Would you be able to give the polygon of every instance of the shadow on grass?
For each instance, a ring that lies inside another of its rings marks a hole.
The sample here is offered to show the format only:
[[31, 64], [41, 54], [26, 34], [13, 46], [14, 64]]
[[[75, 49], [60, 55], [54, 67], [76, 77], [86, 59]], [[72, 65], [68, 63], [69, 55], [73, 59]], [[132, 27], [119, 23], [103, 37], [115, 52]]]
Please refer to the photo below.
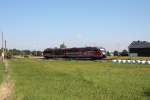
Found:
[[144, 94], [146, 96], [150, 96], [150, 89], [149, 89], [145, 91]]

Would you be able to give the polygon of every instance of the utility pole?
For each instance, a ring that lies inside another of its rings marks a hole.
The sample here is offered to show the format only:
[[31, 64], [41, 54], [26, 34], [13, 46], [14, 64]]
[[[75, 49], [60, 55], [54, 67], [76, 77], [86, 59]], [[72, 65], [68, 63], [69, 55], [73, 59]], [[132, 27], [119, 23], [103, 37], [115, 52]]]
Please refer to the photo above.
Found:
[[7, 52], [7, 41], [5, 39], [5, 50], [4, 51], [6, 56]]
[[4, 53], [3, 40], [3, 31], [2, 33], [2, 62], [4, 62]]

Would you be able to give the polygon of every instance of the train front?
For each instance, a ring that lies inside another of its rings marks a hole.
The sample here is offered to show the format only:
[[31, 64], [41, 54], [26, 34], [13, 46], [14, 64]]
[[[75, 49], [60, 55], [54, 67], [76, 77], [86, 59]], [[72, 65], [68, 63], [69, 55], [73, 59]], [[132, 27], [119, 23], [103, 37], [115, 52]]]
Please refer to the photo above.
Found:
[[102, 55], [101, 54], [102, 58], [106, 58], [106, 49], [101, 47], [98, 49], [100, 50]]

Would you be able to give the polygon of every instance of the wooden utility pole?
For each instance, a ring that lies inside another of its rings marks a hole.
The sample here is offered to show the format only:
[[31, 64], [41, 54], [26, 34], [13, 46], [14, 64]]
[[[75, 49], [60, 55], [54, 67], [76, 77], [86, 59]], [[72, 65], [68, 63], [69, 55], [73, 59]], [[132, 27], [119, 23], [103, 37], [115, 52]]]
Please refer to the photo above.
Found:
[[7, 53], [7, 41], [5, 39], [5, 49], [4, 52], [6, 56]]
[[4, 53], [3, 40], [3, 31], [2, 33], [2, 62], [4, 62]]
[[6, 39], [5, 41], [5, 50], [6, 48]]

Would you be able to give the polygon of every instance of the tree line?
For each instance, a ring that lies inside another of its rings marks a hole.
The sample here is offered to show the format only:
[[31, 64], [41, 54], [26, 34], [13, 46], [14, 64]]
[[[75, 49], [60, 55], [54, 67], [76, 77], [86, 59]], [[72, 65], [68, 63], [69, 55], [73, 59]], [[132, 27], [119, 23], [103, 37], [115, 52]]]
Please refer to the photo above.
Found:
[[[40, 51], [34, 51], [36, 50], [32, 51], [30, 50], [26, 50], [12, 49], [4, 49], [5, 53], [5, 57], [8, 58], [10, 58], [14, 56], [21, 56], [25, 57], [32, 56], [42, 56], [42, 53], [44, 52]], [[2, 49], [0, 49], [0, 55], [2, 53]]]
[[[39, 51], [38, 49], [38, 51], [34, 50], [33, 51], [29, 50], [25, 50], [13, 49], [4, 49], [5, 53], [5, 58], [10, 58], [14, 56], [20, 56], [24, 57], [35, 56], [42, 56], [43, 55], [43, 51]], [[63, 43], [59, 45], [61, 46], [58, 48], [67, 48], [67, 46]], [[0, 49], [0, 53], [1, 55], [3, 50], [1, 49]], [[55, 48], [57, 48], [56, 46]]]
[[107, 56], [112, 56], [110, 55], [117, 56], [129, 56], [129, 52], [127, 50], [123, 50], [120, 52], [116, 50], [115, 51], [111, 53], [108, 51], [107, 52]]

